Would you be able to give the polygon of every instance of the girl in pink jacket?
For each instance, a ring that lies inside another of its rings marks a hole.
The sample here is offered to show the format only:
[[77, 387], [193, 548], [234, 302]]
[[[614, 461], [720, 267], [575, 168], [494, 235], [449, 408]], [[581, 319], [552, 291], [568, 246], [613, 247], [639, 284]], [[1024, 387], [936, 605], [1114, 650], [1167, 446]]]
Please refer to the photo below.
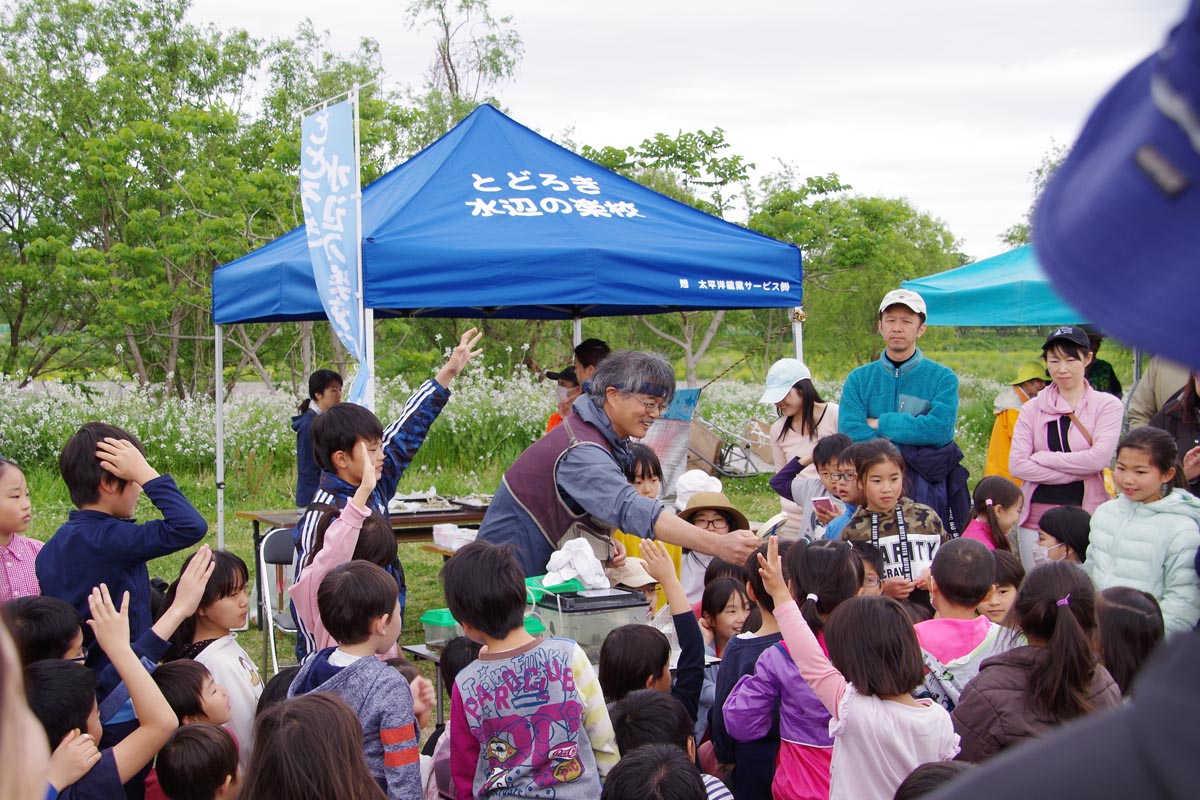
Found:
[[[339, 644], [331, 638], [321, 620], [317, 604], [317, 592], [323, 578], [337, 566], [352, 560], [366, 560], [386, 568], [396, 557], [396, 543], [390, 524], [381, 515], [372, 513], [369, 507], [370, 496], [376, 485], [377, 470], [372, 467], [365, 442], [360, 439], [355, 447], [355, 457], [364, 461], [363, 475], [359, 488], [339, 513], [333, 508], [318, 522], [313, 547], [305, 556], [307, 562], [300, 578], [288, 591], [294, 605], [298, 624], [303, 634], [310, 638], [308, 653]], [[381, 659], [394, 658], [398, 652], [394, 645]]]
[[1120, 400], [1111, 395], [1095, 391], [1086, 381], [1084, 371], [1093, 358], [1086, 333], [1076, 326], [1061, 326], [1051, 333], [1043, 347], [1043, 357], [1052, 380], [1050, 385], [1022, 407], [1014, 431], [1009, 464], [1011, 475], [1024, 481], [1021, 487], [1024, 504], [1019, 526], [1036, 531], [1042, 512], [1057, 506], [1079, 506], [1091, 513], [1109, 499], [1102, 472], [1112, 461], [1121, 430], [1123, 408]]

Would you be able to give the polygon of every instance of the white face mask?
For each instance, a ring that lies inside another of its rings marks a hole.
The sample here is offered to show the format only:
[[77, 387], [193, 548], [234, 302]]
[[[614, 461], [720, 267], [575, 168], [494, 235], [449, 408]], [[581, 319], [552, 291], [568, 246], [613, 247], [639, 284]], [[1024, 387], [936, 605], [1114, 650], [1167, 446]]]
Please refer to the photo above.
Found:
[[1065, 543], [1059, 543], [1049, 548], [1039, 545], [1033, 545], [1031, 549], [1031, 556], [1035, 565], [1039, 565], [1048, 562], [1061, 560], [1066, 557], [1066, 553], [1064, 549], [1061, 556], [1056, 557], [1050, 554], [1059, 548], [1064, 548], [1066, 547]]
[[558, 403], [565, 403], [569, 401], [571, 389], [563, 386], [556, 386], [555, 390]]

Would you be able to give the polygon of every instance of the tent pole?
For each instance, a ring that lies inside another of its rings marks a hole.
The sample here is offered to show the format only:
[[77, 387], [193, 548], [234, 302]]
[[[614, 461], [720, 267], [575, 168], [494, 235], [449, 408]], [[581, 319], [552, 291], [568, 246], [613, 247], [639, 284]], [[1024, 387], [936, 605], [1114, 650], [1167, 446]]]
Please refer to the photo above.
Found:
[[224, 500], [225, 478], [224, 451], [224, 421], [223, 410], [224, 398], [223, 375], [223, 333], [221, 325], [216, 324], [214, 337], [216, 370], [215, 377], [216, 456], [216, 481], [217, 549], [224, 549]]
[[803, 324], [804, 314], [802, 307], [798, 306], [794, 308], [792, 316], [792, 328], [794, 344], [794, 357], [798, 360], [803, 361]]
[[582, 341], [582, 318], [577, 316], [573, 318], [573, 345], [578, 346]]

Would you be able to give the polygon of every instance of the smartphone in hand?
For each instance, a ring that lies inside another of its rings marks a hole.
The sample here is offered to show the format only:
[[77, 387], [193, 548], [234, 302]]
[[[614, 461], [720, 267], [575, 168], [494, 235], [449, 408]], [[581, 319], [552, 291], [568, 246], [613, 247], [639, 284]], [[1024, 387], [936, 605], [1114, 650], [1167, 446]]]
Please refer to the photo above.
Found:
[[827, 514], [837, 514], [838, 510], [831, 497], [826, 496], [822, 496], [813, 499], [812, 503], [814, 509]]

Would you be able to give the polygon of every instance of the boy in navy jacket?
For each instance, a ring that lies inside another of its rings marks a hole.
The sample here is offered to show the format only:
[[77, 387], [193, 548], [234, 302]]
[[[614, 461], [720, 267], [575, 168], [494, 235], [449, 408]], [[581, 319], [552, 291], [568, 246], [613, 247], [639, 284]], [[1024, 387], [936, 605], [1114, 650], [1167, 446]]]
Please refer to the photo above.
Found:
[[[207, 522], [185, 498], [169, 475], [161, 475], [147, 463], [140, 440], [117, 427], [90, 421], [68, 440], [60, 456], [60, 470], [76, 509], [43, 547], [34, 564], [43, 593], [71, 602], [84, 620], [90, 619], [88, 600], [92, 587], [105, 583], [115, 597], [129, 591], [128, 613], [131, 636], [136, 641], [152, 626], [148, 561], [189, 547], [202, 540], [207, 531]], [[92, 628], [84, 626], [84, 646], [88, 648], [87, 665], [99, 674], [110, 661], [101, 649], [93, 646]], [[139, 524], [133, 518], [139, 496], [144, 491], [164, 518]]]

